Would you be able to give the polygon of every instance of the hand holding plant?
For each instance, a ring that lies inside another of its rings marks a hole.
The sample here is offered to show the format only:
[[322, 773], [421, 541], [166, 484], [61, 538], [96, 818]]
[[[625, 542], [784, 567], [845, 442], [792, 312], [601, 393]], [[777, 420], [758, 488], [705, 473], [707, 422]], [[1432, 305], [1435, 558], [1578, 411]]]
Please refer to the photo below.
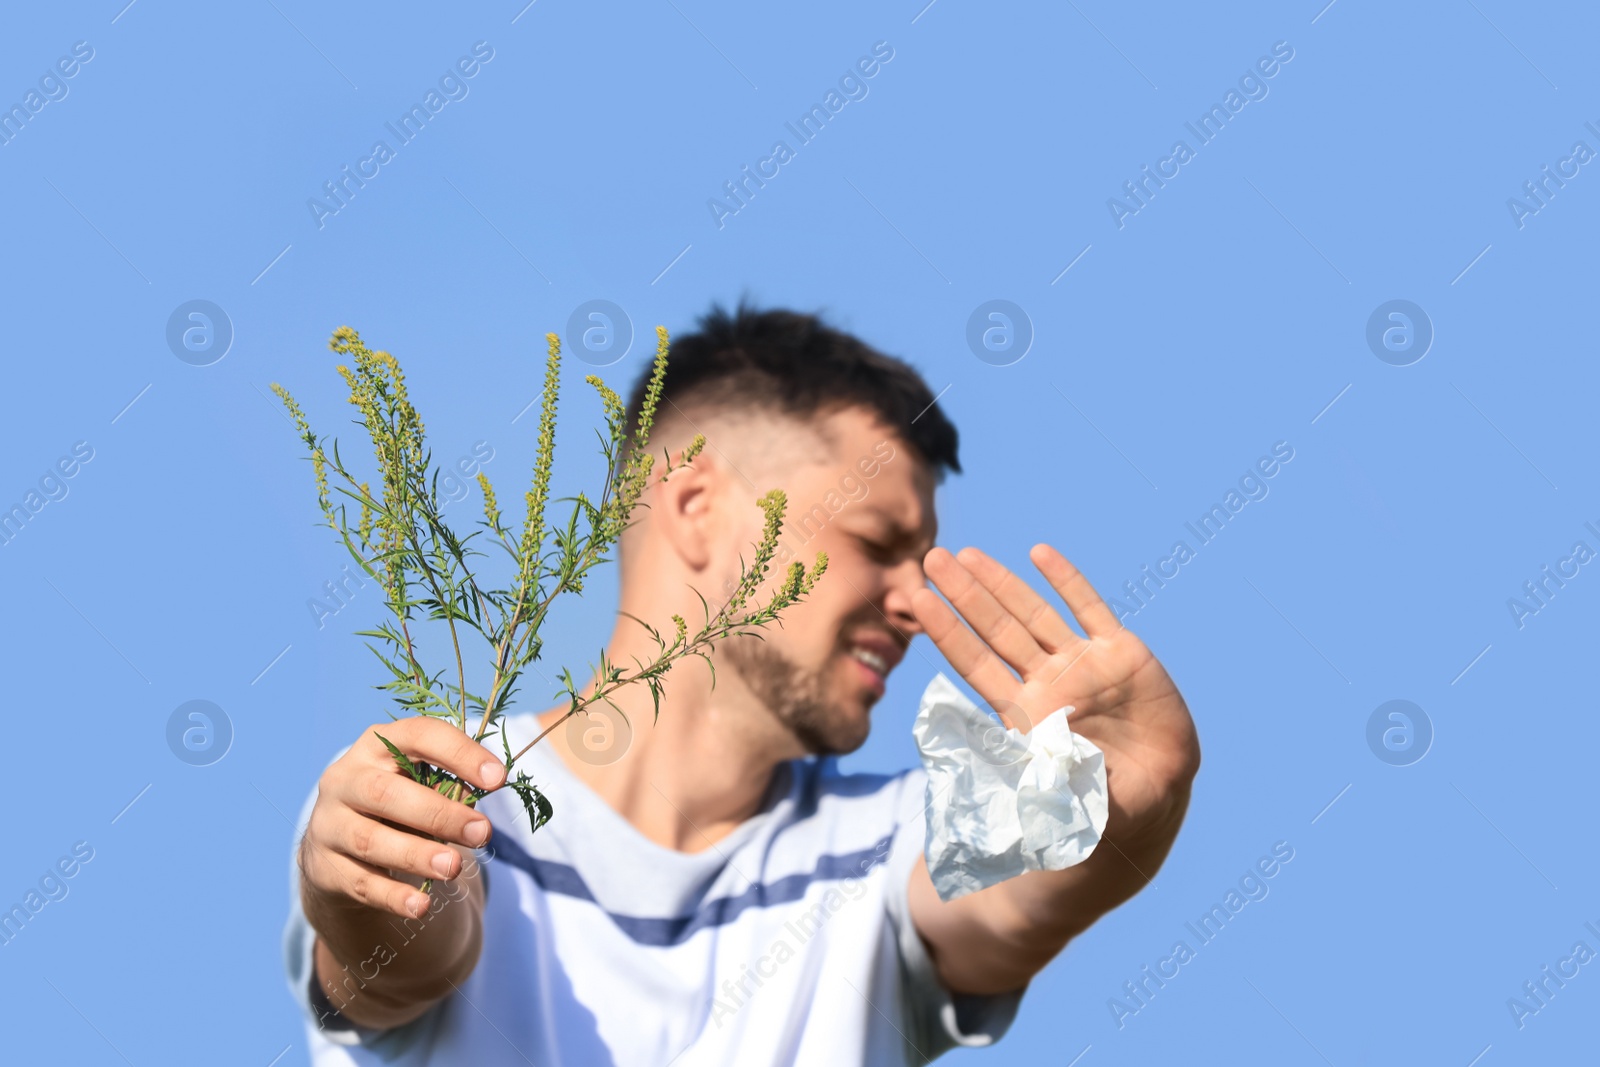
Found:
[[[565, 668], [560, 675], [568, 712], [515, 753], [503, 726], [524, 669], [541, 657], [541, 631], [556, 600], [564, 593], [580, 593], [591, 568], [608, 560], [647, 487], [693, 461], [706, 444], [701, 434], [658, 472], [648, 443], [668, 363], [668, 333], [659, 326], [657, 352], [637, 421], [630, 434], [624, 403], [598, 376], [588, 375], [605, 411], [606, 430], [598, 433], [608, 473], [595, 499], [581, 492], [573, 499], [565, 524], [546, 525], [559, 393], [560, 341], [550, 333], [533, 477], [521, 523], [509, 527], [487, 475], [476, 476], [485, 501], [482, 528], [462, 537], [441, 518], [438, 477], [399, 363], [389, 352], [369, 350], [354, 329], [336, 329], [329, 346], [352, 363], [338, 367], [377, 459], [377, 491], [349, 471], [335, 440], [330, 448], [311, 430], [299, 405], [283, 386], [273, 383], [309, 450], [323, 517], [364, 571], [379, 583], [391, 617], [361, 634], [390, 675], [382, 687], [409, 713], [447, 720], [476, 742], [497, 736], [504, 753], [507, 785], [518, 793], [535, 831], [553, 816], [552, 804], [516, 762], [556, 727], [601, 701], [623, 714], [612, 698], [625, 685], [646, 685], [658, 718], [666, 674], [680, 658], [698, 656], [711, 666], [710, 652], [718, 639], [757, 632], [810, 592], [827, 567], [826, 555], [819, 552], [812, 567], [792, 562], [766, 604], [750, 604], [772, 565], [787, 503], [776, 488], [756, 502], [766, 514], [762, 537], [728, 601], [714, 611], [702, 595], [704, 622], [692, 633], [682, 615], [672, 615], [675, 631], [667, 635], [639, 619], [660, 651], [649, 661], [635, 657], [631, 669], [612, 662], [603, 652], [587, 696]], [[488, 793], [442, 767], [415, 760], [379, 734], [401, 771], [444, 796], [471, 806]], [[509, 558], [509, 575], [497, 584], [483, 576], [478, 540]], [[420, 619], [430, 623], [444, 644], [443, 667], [425, 667]], [[467, 669], [478, 638], [487, 644], [487, 679], [474, 685]], [[338, 503], [330, 496], [329, 470], [338, 478]], [[359, 508], [354, 526], [348, 520], [349, 501]]]

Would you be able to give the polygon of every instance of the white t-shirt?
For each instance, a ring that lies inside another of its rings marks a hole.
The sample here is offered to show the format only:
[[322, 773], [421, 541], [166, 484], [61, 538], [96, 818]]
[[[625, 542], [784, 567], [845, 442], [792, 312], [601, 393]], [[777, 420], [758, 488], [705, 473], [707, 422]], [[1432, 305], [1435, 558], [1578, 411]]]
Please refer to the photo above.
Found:
[[[306, 1014], [312, 1061], [317, 1065], [384, 1064], [390, 1066], [515, 1064], [638, 1067], [921, 1065], [955, 1046], [986, 1046], [1005, 1034], [1024, 990], [996, 996], [953, 996], [940, 983], [909, 914], [906, 884], [924, 841], [925, 776], [921, 768], [892, 775], [840, 774], [835, 758], [793, 760], [780, 767], [759, 812], [709, 849], [684, 854], [650, 842], [570, 771], [549, 745], [540, 744], [520, 763], [554, 804], [555, 817], [535, 834], [516, 795], [504, 788], [479, 802], [495, 829], [479, 869], [487, 891], [483, 953], [468, 982], [413, 1023], [386, 1031], [357, 1029], [335, 1013], [314, 977], [312, 931], [299, 905], [298, 870], [291, 857], [291, 914], [283, 935], [289, 986]], [[420, 924], [395, 918], [395, 938], [348, 968], [347, 997], [400, 953]], [[512, 741], [536, 728], [531, 715], [507, 722]], [[297, 843], [314, 803], [315, 790], [301, 814]], [[435, 909], [453, 904], [436, 886]]]

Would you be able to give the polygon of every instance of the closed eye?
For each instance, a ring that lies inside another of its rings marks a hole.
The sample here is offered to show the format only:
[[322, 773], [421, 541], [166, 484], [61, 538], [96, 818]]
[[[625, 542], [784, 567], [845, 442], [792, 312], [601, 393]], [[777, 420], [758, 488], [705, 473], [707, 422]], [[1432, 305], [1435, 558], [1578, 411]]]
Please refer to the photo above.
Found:
[[863, 537], [859, 539], [868, 556], [876, 561], [887, 562], [895, 556], [895, 546]]

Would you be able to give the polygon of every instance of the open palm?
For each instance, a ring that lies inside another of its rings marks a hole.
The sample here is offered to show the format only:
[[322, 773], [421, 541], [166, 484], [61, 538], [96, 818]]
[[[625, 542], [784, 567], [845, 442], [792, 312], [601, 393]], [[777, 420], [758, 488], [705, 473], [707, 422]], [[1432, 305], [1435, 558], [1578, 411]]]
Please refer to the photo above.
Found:
[[1104, 751], [1110, 799], [1108, 834], [1125, 840], [1161, 830], [1183, 815], [1189, 784], [1199, 765], [1198, 741], [1188, 707], [1164, 668], [1139, 638], [1126, 629], [1080, 571], [1051, 546], [1040, 544], [1031, 549], [1030, 558], [1065, 602], [1084, 632], [1080, 637], [1053, 606], [1009, 570], [976, 548], [964, 548], [957, 556], [937, 547], [924, 558], [925, 573], [949, 603], [927, 588], [913, 597], [912, 610], [926, 632], [952, 665], [1010, 726], [1025, 732], [1056, 709], [1071, 704], [1070, 726]]

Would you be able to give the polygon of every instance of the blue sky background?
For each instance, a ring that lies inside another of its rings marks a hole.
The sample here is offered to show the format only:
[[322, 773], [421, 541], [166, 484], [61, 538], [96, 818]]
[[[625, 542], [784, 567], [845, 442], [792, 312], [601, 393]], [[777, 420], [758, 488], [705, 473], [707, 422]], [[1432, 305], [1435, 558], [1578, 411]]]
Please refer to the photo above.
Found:
[[[8, 839], [0, 895], [9, 906], [80, 840], [94, 855], [0, 955], [0, 990], [15, 1058], [78, 1063], [304, 1063], [305, 1041], [278, 963], [293, 815], [326, 759], [387, 706], [356, 630], [381, 617], [377, 597], [361, 598], [319, 630], [306, 604], [348, 559], [317, 519], [303, 453], [266, 387], [288, 382], [321, 428], [347, 417], [325, 340], [342, 323], [401, 356], [441, 461], [491, 445], [490, 475], [511, 486], [528, 470], [543, 336], [591, 298], [625, 308], [638, 340], [606, 374], [620, 387], [645, 367], [655, 324], [683, 333], [714, 298], [814, 309], [921, 368], [961, 430], [965, 468], [939, 495], [943, 544], [976, 544], [1019, 569], [1035, 540], [1054, 542], [1109, 596], [1154, 563], [1278, 441], [1294, 458], [1129, 623], [1165, 662], [1195, 711], [1206, 756], [1186, 828], [1155, 885], [1082, 936], [1036, 980], [1006, 1041], [949, 1063], [1569, 1063], [1593, 1046], [1600, 964], [1589, 963], [1520, 1028], [1506, 1002], [1583, 943], [1599, 952], [1600, 866], [1593, 848], [1597, 564], [1586, 565], [1520, 626], [1507, 602], [1583, 543], [1600, 551], [1600, 485], [1593, 458], [1595, 231], [1600, 218], [1600, 163], [1586, 164], [1520, 225], [1507, 201], [1583, 143], [1600, 152], [1595, 11], [1582, 5], [1239, 3], [1225, 9], [830, 2], [766, 9], [696, 0], [606, 6], [548, 0], [403, 9], [281, 0], [214, 5], [111, 1], [11, 10], [0, 38], [0, 104], [18, 103], [80, 40], [94, 55], [0, 150], [7, 255], [0, 257], [9, 405], [0, 430], [0, 504], [17, 504], [78, 441], [94, 453], [1, 551], [9, 702]], [[1278, 841], [1295, 858], [1120, 1029], [1107, 1002], [1157, 960]], [[321, 228], [307, 204], [481, 40], [494, 57]], [[850, 768], [899, 769], [916, 761], [909, 730], [919, 693], [943, 660], [918, 638]], [[168, 717], [191, 699], [222, 707], [234, 736], [220, 762], [189, 767], [167, 748]], [[235, 335], [223, 359], [195, 367], [167, 346], [168, 317], [196, 298], [221, 307]], [[547, 635], [546, 660], [582, 669], [608, 632], [610, 574]], [[1021, 307], [1034, 337], [1021, 361], [996, 367], [967, 345], [968, 317], [995, 298]], [[1368, 318], [1391, 299], [1419, 306], [1434, 335], [1422, 359], [1397, 367], [1367, 345]], [[894, 55], [809, 145], [784, 130], [882, 40]], [[1186, 130], [1279, 42], [1294, 53], [1208, 145]], [[1368, 743], [1368, 719], [1391, 699], [1421, 708], [1433, 739], [1385, 762]], [[720, 228], [707, 201], [782, 137], [796, 155]], [[1182, 138], [1195, 155], [1120, 229], [1106, 202]], [[566, 409], [559, 491], [593, 480], [587, 399]]]

